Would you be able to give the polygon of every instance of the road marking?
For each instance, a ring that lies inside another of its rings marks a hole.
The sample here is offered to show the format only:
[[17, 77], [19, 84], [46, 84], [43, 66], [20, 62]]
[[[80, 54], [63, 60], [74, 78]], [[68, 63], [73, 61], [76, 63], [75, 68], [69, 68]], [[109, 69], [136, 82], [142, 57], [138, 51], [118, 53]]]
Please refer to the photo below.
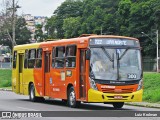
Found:
[[28, 110], [34, 111], [38, 111], [40, 110], [33, 109], [22, 107], [16, 107], [18, 108]]

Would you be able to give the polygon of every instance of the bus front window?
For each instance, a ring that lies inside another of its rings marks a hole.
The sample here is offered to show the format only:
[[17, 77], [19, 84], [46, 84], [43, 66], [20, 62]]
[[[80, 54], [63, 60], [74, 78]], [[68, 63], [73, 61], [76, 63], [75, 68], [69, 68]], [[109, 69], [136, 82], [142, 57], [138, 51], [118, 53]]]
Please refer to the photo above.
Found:
[[103, 49], [101, 48], [91, 48], [91, 58], [90, 63], [91, 77], [95, 79], [108, 80], [116, 80], [117, 78], [117, 67], [114, 67], [115, 62], [114, 58], [116, 57], [114, 57], [108, 53], [107, 56], [105, 53]]
[[100, 47], [102, 48], [91, 48], [91, 55], [90, 66], [91, 76], [93, 79], [106, 80], [117, 80], [122, 81], [135, 80], [139, 80], [141, 77], [141, 63], [140, 50], [134, 49], [114, 49], [106, 48]]
[[[119, 50], [117, 54], [120, 54], [119, 63], [119, 79], [122, 80], [126, 80], [130, 79], [132, 80], [136, 80], [141, 78], [142, 69], [141, 67], [141, 63], [140, 50], [135, 49], [131, 49], [125, 50], [126, 49], [121, 49], [121, 51]], [[123, 50], [126, 53], [124, 54], [123, 55]], [[122, 53], [122, 57], [121, 55]]]

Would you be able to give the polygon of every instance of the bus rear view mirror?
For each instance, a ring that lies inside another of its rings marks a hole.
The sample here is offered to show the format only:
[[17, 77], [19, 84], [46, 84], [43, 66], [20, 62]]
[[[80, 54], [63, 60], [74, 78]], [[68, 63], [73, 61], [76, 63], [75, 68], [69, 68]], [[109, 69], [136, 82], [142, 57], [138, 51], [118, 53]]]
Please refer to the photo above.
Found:
[[87, 50], [86, 51], [86, 60], [90, 60], [91, 54], [91, 50], [89, 49]]

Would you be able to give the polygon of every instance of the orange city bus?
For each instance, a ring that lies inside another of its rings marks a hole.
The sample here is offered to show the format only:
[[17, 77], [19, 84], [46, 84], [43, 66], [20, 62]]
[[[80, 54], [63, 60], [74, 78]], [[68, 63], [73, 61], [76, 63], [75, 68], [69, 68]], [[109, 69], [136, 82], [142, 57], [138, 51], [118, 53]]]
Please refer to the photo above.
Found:
[[143, 86], [142, 75], [141, 54], [140, 45], [138, 39], [133, 38], [129, 37], [109, 35], [90, 35], [86, 36], [82, 36], [77, 38], [65, 39], [54, 41], [50, 41], [46, 42], [29, 44], [23, 45], [14, 46], [13, 57], [12, 84], [12, 88], [15, 93], [25, 95], [29, 95], [30, 101], [35, 101], [44, 100], [45, 97], [52, 98], [61, 99], [65, 102], [71, 107], [77, 107], [81, 102], [88, 103], [97, 103], [113, 104], [113, 108], [122, 108], [125, 102], [138, 102], [142, 101]]

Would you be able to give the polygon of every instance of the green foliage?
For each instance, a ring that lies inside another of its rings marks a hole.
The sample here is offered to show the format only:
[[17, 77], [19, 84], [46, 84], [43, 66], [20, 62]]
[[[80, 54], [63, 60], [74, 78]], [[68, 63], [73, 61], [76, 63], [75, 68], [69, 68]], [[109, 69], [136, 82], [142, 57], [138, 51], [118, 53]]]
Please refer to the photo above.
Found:
[[[66, 0], [65, 2], [60, 5], [62, 6], [60, 6], [54, 11], [54, 15], [49, 19], [48, 20], [46, 27], [48, 30], [49, 36], [51, 36], [53, 38], [63, 38], [65, 33], [63, 32], [65, 32], [63, 27], [66, 25], [63, 26], [64, 20], [71, 17], [77, 17], [81, 16], [83, 8], [82, 10], [81, 6], [82, 8], [82, 1], [80, 0]], [[67, 37], [69, 37], [68, 35]]]
[[81, 23], [80, 22], [81, 18], [79, 17], [71, 17], [64, 19], [63, 28], [64, 31], [66, 31], [64, 35], [66, 38], [70, 37], [74, 37], [78, 36], [78, 30], [80, 29]]
[[48, 34], [49, 38], [64, 38], [77, 37], [84, 33], [89, 34], [110, 34], [128, 36], [139, 38], [143, 49], [142, 51], [144, 56], [148, 56], [155, 57], [156, 55], [156, 50], [155, 43], [154, 43], [146, 36], [142, 36], [141, 32], [143, 32], [147, 34], [154, 40], [155, 40], [155, 29], [159, 29], [160, 27], [160, 5], [158, 0], [102, 0], [67, 0], [64, 2], [54, 11], [54, 15], [49, 19], [48, 20], [46, 27], [48, 30]]
[[43, 34], [42, 28], [43, 26], [38, 24], [37, 26], [36, 24], [35, 36], [34, 36], [37, 42], [43, 42], [47, 37], [47, 35]]
[[160, 78], [160, 74], [158, 73], [144, 73], [144, 91], [143, 100], [145, 101], [152, 102], [156, 102], [160, 101], [160, 94], [159, 90], [160, 92], [160, 86], [159, 88], [160, 84], [160, 80], [159, 82]]
[[[17, 45], [29, 43], [31, 41], [29, 41], [31, 38], [31, 33], [26, 27], [26, 23], [24, 18], [21, 17], [16, 20], [15, 33], [16, 37], [15, 35]], [[0, 44], [7, 45], [5, 46], [10, 46], [11, 49], [12, 47], [12, 43], [10, 39], [13, 39], [8, 37], [10, 36], [11, 38], [12, 36], [12, 30], [11, 26], [8, 30], [8, 33], [5, 29], [5, 31], [0, 31]], [[6, 26], [1, 26], [4, 27]]]
[[29, 43], [31, 42], [29, 41], [31, 38], [31, 33], [26, 27], [26, 23], [24, 18], [19, 18], [16, 23], [16, 31], [15, 29], [16, 35], [16, 43], [19, 45]]
[[11, 86], [11, 74], [12, 74], [10, 69], [0, 69], [0, 77], [1, 75], [0, 80], [0, 87], [6, 87]]

